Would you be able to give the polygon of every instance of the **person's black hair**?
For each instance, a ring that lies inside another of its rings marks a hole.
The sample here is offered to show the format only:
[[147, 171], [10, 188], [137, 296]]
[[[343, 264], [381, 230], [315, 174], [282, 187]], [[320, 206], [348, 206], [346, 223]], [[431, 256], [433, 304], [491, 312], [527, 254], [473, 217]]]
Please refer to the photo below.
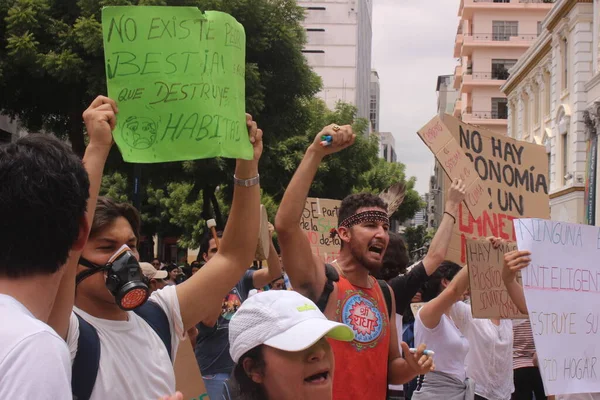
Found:
[[235, 367], [232, 376], [232, 389], [237, 393], [236, 399], [245, 400], [263, 400], [267, 399], [263, 385], [255, 382], [252, 379], [246, 372], [244, 368], [243, 363], [246, 358], [250, 358], [254, 363], [256, 368], [262, 373], [264, 373], [265, 367], [265, 363], [263, 353], [263, 345], [259, 345], [242, 355]]
[[382, 279], [388, 281], [397, 276], [406, 272], [406, 270], [409, 264], [409, 255], [405, 243], [400, 234], [393, 232], [389, 232], [389, 243], [383, 259], [382, 266], [380, 270], [372, 274], [377, 279]]
[[80, 225], [85, 215], [89, 191], [89, 178], [81, 161], [65, 143], [51, 135], [30, 134], [14, 142], [0, 147], [0, 242], [2, 246], [0, 253], [0, 275], [11, 278], [27, 277], [41, 274], [48, 275], [56, 272], [66, 263], [70, 250], [79, 237]]
[[[209, 229], [205, 233], [200, 246], [200, 250], [199, 257], [200, 257], [204, 254], [208, 254], [209, 249], [210, 245], [210, 240], [214, 238], [213, 237]], [[223, 232], [221, 231], [217, 231], [217, 236], [218, 238], [222, 238], [223, 234]]]
[[194, 260], [190, 265], [190, 268], [195, 268], [193, 267], [200, 268], [200, 264], [198, 260]]
[[446, 260], [442, 262], [437, 270], [430, 276], [428, 281], [421, 287], [422, 299], [423, 302], [427, 302], [437, 297], [442, 290], [441, 282], [445, 279], [451, 281], [454, 277], [462, 268], [461, 266], [451, 261]]
[[387, 205], [379, 196], [369, 193], [359, 193], [350, 195], [343, 199], [338, 212], [338, 226], [347, 218], [355, 214], [360, 208], [371, 207], [380, 208], [383, 210], [387, 211]]
[[166, 265], [164, 269], [169, 273], [174, 270], [180, 267], [175, 263], [170, 263]]

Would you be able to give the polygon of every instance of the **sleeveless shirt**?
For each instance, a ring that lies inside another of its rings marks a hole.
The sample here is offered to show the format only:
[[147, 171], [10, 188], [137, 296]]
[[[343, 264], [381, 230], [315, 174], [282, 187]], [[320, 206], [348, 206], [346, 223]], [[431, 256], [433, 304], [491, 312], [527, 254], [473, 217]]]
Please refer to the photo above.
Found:
[[390, 324], [384, 296], [378, 283], [373, 277], [369, 277], [371, 284], [371, 288], [366, 288], [353, 285], [342, 275], [337, 284], [336, 314], [334, 319], [349, 326], [355, 332], [355, 339], [351, 342], [329, 341], [333, 350], [335, 358], [335, 368], [333, 386], [333, 400], [352, 398], [376, 400], [385, 400], [388, 384], [388, 365], [390, 338]]

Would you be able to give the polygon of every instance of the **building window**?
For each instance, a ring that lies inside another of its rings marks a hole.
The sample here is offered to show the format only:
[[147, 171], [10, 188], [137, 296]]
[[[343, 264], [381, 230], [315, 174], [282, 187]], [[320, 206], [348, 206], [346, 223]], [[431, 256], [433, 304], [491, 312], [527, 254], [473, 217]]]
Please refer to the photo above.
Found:
[[492, 112], [491, 119], [508, 119], [508, 107], [506, 98], [491, 98], [492, 106]]
[[302, 50], [302, 53], [308, 53], [321, 54], [326, 52], [323, 50]]
[[563, 90], [566, 90], [568, 86], [568, 62], [569, 64], [568, 57], [568, 42], [566, 38], [563, 38], [562, 45], [562, 68], [563, 66], [562, 86]]
[[538, 36], [541, 35], [542, 31], [542, 23], [543, 22], [539, 21], [537, 23], [537, 34]]
[[309, 32], [325, 32], [325, 29], [321, 28], [307, 28], [306, 31]]
[[493, 21], [493, 25], [492, 40], [497, 41], [509, 41], [512, 36], [518, 36], [518, 21]]
[[312, 6], [310, 7], [306, 7], [307, 10], [326, 10], [326, 7], [316, 7]]
[[509, 69], [513, 67], [516, 64], [517, 60], [513, 59], [492, 59], [492, 79], [504, 80], [508, 79], [509, 75]]

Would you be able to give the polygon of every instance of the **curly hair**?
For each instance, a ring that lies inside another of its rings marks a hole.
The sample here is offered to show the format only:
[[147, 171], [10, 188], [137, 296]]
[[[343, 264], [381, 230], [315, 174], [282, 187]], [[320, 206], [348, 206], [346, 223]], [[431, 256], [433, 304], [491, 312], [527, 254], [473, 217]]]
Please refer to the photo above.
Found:
[[0, 255], [0, 275], [13, 278], [25, 277], [41, 274], [48, 275], [56, 272], [65, 264], [71, 249], [79, 237], [81, 223], [84, 219], [89, 195], [89, 180], [88, 175], [81, 161], [65, 143], [51, 135], [30, 134], [0, 148], [0, 241], [2, 248]]
[[381, 208], [383, 210], [387, 211], [387, 205], [379, 196], [369, 193], [359, 193], [350, 195], [343, 199], [338, 212], [338, 227], [342, 221], [355, 214], [360, 208], [371, 207]]
[[421, 287], [422, 299], [423, 302], [427, 302], [437, 297], [441, 293], [442, 289], [441, 283], [445, 279], [451, 281], [454, 277], [462, 268], [461, 266], [451, 261], [446, 260], [442, 262], [437, 270], [432, 274], [427, 282]]

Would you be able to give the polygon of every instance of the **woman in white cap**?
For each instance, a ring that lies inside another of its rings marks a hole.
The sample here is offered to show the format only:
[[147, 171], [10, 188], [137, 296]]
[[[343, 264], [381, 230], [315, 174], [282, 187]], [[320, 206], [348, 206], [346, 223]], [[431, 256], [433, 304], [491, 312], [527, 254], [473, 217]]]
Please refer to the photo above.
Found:
[[353, 331], [345, 325], [328, 320], [312, 301], [293, 291], [267, 291], [253, 296], [244, 302], [230, 322], [229, 327], [230, 355], [236, 364], [233, 375], [234, 381], [225, 386], [224, 398], [229, 399], [267, 400], [330, 400], [332, 396], [332, 388], [334, 368], [334, 356], [327, 339], [350, 341], [355, 337]]

